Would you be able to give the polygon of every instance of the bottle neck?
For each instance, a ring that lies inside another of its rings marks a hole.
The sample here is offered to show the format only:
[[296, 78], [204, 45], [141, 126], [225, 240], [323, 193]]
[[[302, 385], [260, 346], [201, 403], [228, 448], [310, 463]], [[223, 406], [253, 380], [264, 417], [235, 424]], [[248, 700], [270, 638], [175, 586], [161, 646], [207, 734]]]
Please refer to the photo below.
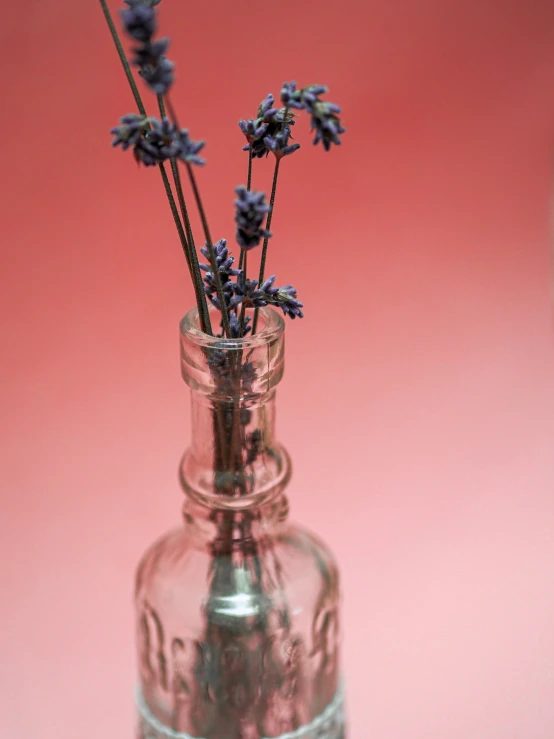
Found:
[[223, 399], [192, 391], [191, 419], [192, 423], [191, 443], [182, 460], [180, 471], [181, 485], [188, 496], [196, 503], [214, 510], [244, 511], [265, 508], [281, 495], [290, 477], [290, 463], [288, 455], [275, 438], [275, 389], [270, 389], [267, 394]]
[[239, 510], [220, 508], [210, 508], [188, 496], [183, 506], [183, 517], [188, 537], [196, 541], [196, 545], [200, 548], [208, 547], [214, 556], [232, 556], [236, 554], [242, 557], [259, 554], [262, 550], [269, 551], [271, 547], [269, 543], [281, 526], [287, 520], [289, 512], [289, 504], [286, 496], [281, 490], [275, 498], [258, 506]]

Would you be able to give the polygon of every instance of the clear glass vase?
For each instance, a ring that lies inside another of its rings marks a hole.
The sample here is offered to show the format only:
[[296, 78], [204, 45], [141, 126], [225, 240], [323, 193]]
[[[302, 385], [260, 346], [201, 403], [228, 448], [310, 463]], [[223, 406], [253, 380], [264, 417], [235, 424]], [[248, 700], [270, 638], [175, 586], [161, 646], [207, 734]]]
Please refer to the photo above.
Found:
[[345, 739], [343, 699], [339, 668], [339, 588], [337, 567], [327, 547], [313, 534], [289, 522], [285, 490], [291, 471], [288, 454], [275, 438], [275, 389], [284, 372], [284, 325], [281, 316], [269, 308], [260, 311], [257, 334], [236, 341], [211, 337], [199, 331], [197, 310], [190, 311], [181, 323], [181, 372], [192, 393], [192, 442], [181, 463], [180, 478], [186, 497], [183, 511], [184, 525], [160, 538], [146, 551], [137, 569], [136, 592], [139, 678], [137, 690], [140, 739], [258, 739], [284, 736], [288, 739]]

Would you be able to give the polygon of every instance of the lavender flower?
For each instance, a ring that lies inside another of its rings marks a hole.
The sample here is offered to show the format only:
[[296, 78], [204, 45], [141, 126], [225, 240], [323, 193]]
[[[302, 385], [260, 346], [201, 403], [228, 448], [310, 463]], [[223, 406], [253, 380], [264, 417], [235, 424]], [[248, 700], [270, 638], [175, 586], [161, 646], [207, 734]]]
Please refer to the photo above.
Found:
[[201, 165], [205, 163], [197, 154], [205, 145], [203, 141], [195, 142], [190, 139], [186, 129], [180, 130], [165, 117], [160, 121], [154, 117], [144, 117], [133, 113], [120, 118], [120, 125], [110, 130], [115, 137], [112, 143], [113, 146], [121, 145], [123, 150], [133, 146], [134, 155], [138, 162], [146, 166], [153, 166], [169, 159], [180, 159], [187, 162]]
[[233, 294], [229, 302], [229, 308], [232, 309], [236, 308], [244, 302], [246, 307], [263, 307], [267, 305], [267, 296], [264, 291], [258, 288], [258, 280], [248, 280], [241, 269], [236, 282], [231, 283], [231, 287]]
[[281, 101], [286, 108], [291, 108], [301, 110], [303, 110], [305, 106], [302, 100], [302, 90], [296, 91], [296, 81], [292, 81], [290, 82], [284, 82], [281, 91]]
[[264, 100], [259, 105], [256, 118], [247, 120], [240, 120], [238, 125], [249, 143], [244, 147], [247, 151], [252, 145], [252, 150], [253, 156], [258, 157], [263, 156], [266, 150], [263, 144], [263, 138], [267, 131], [269, 125], [278, 112], [278, 109], [273, 107], [274, 99], [273, 95], [268, 94]]
[[230, 334], [231, 338], [240, 338], [247, 335], [251, 330], [251, 326], [249, 326], [251, 320], [250, 316], [245, 315], [243, 319], [244, 329], [243, 334], [241, 331], [241, 323], [238, 316], [236, 312], [232, 312], [229, 314]]
[[130, 7], [121, 11], [121, 16], [126, 33], [139, 42], [150, 42], [156, 30], [157, 24], [157, 14], [152, 5], [144, 0], [132, 0], [127, 3]]
[[291, 285], [285, 285], [272, 294], [271, 304], [280, 307], [284, 314], [292, 319], [297, 317], [301, 319], [304, 315], [301, 309], [303, 307], [303, 303], [296, 298], [297, 292], [295, 288]]
[[340, 120], [337, 114], [342, 110], [339, 106], [329, 102], [316, 101], [311, 107], [311, 129], [317, 131], [312, 144], [316, 145], [321, 141], [323, 146], [326, 151], [330, 150], [331, 144], [340, 145], [341, 141], [339, 134], [345, 133], [346, 129], [341, 125]]
[[140, 68], [140, 74], [151, 89], [157, 94], [163, 95], [167, 93], [174, 80], [174, 64], [166, 58], [166, 54], [169, 44], [169, 38], [163, 38], [156, 41], [147, 41], [141, 46], [134, 49], [135, 55], [131, 63]]
[[293, 153], [300, 148], [300, 143], [288, 144], [289, 137], [291, 132], [289, 127], [285, 126], [281, 131], [274, 136], [265, 136], [263, 141], [268, 150], [273, 152], [277, 159], [284, 157]]
[[325, 85], [311, 85], [296, 91], [296, 82], [284, 82], [281, 92], [281, 101], [286, 108], [292, 108], [300, 110], [307, 109], [310, 113], [310, 107], [317, 99], [319, 95], [324, 94], [329, 90]]
[[261, 192], [248, 191], [246, 187], [240, 186], [235, 189], [239, 199], [235, 201], [236, 210], [235, 221], [237, 225], [236, 239], [241, 248], [249, 250], [258, 245], [262, 238], [268, 238], [272, 235], [268, 230], [261, 228], [262, 223], [267, 214], [270, 210], [270, 206], [264, 202], [265, 194]]
[[259, 159], [270, 152], [264, 142], [264, 136], [274, 136], [280, 131], [283, 124], [294, 125], [293, 114], [283, 109], [279, 110], [273, 107], [274, 101], [273, 95], [269, 94], [260, 104], [256, 119], [243, 120], [239, 121], [239, 126], [246, 137], [249, 143], [244, 146], [243, 150], [248, 151], [252, 145], [252, 156]]
[[327, 87], [322, 85], [311, 85], [296, 91], [296, 82], [285, 82], [281, 91], [281, 100], [286, 107], [307, 111], [311, 116], [311, 127], [315, 132], [314, 145], [321, 142], [326, 152], [331, 148], [331, 144], [340, 145], [341, 141], [339, 135], [347, 131], [341, 124], [338, 115], [342, 110], [338, 105], [320, 100], [319, 96], [327, 92]]
[[201, 140], [197, 142], [191, 140], [187, 129], [182, 129], [179, 134], [179, 153], [178, 158], [188, 163], [202, 166], [205, 164], [205, 160], [197, 155], [205, 147], [205, 141]]
[[298, 291], [291, 285], [286, 285], [282, 287], [273, 287], [276, 277], [272, 276], [259, 286], [257, 280], [246, 279], [244, 272], [240, 269], [236, 282], [229, 281], [226, 286], [228, 293], [233, 295], [228, 301], [228, 310], [236, 310], [243, 302], [246, 307], [263, 307], [267, 305], [273, 305], [280, 308], [284, 314], [293, 319], [297, 317], [302, 318], [303, 314], [302, 310], [303, 304], [296, 297]]
[[231, 368], [228, 357], [225, 351], [215, 349], [210, 355], [207, 360], [207, 363], [211, 370], [215, 380], [219, 384], [225, 383], [229, 377], [231, 372]]
[[124, 3], [128, 5], [132, 8], [138, 5], [145, 4], [151, 6], [157, 6], [162, 0], [123, 0]]
[[152, 128], [146, 135], [146, 141], [150, 147], [154, 148], [156, 152], [156, 163], [160, 162], [180, 156], [181, 152], [181, 141], [176, 126], [170, 122], [167, 118], [163, 118], [161, 122], [152, 117], [151, 122]]
[[[242, 272], [232, 267], [235, 258], [231, 256], [230, 257], [226, 239], [221, 239], [213, 245], [216, 258], [217, 268], [220, 276], [224, 294], [227, 304], [229, 303], [234, 293], [235, 283], [231, 281], [231, 277], [238, 277]], [[221, 310], [221, 306], [217, 296], [216, 284], [211, 264], [199, 263], [200, 269], [206, 273], [204, 280], [205, 285], [204, 290], [207, 296], [215, 307]], [[200, 248], [201, 253], [209, 260], [209, 252], [207, 246]]]
[[120, 119], [120, 125], [111, 129], [110, 133], [115, 136], [111, 146], [121, 145], [122, 149], [125, 150], [132, 146], [136, 146], [139, 141], [144, 135], [149, 128], [149, 119], [145, 116], [134, 114], [127, 114]]
[[282, 309], [283, 313], [293, 319], [297, 317], [302, 318], [303, 314], [302, 310], [303, 304], [296, 299], [297, 291], [292, 285], [286, 285], [282, 287], [273, 287], [276, 277], [273, 275], [261, 285], [260, 292], [263, 292], [263, 298], [267, 304], [278, 306]]
[[267, 131], [268, 123], [264, 122], [260, 123], [256, 120], [250, 119], [248, 121], [244, 120], [239, 121], [239, 126], [249, 142], [243, 149], [248, 151], [252, 143], [253, 156], [262, 156], [265, 152], [265, 147], [262, 147], [261, 153], [253, 153], [259, 149], [256, 145], [263, 141], [263, 138]]

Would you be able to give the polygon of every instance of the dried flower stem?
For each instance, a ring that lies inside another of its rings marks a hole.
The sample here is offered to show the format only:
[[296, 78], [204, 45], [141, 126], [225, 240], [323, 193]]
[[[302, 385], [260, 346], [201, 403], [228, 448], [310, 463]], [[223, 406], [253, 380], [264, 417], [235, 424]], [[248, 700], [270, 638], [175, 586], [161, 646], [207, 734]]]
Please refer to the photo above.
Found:
[[[196, 296], [200, 319], [203, 331], [211, 335], [213, 334], [209, 314], [206, 297], [204, 290], [194, 239], [184, 197], [181, 179], [177, 163], [174, 159], [170, 159], [171, 169], [183, 220], [185, 226], [188, 243], [188, 262]], [[161, 118], [166, 118], [166, 113], [165, 103], [162, 95], [157, 95]]]
[[185, 164], [203, 227], [206, 241], [206, 246], [213, 272], [217, 295], [221, 308], [222, 321], [224, 334], [230, 339], [231, 335], [228, 312], [215, 252], [206, 215], [198, 188], [194, 172], [190, 164], [187, 161]]
[[[224, 335], [230, 338], [231, 334], [227, 307], [223, 290], [222, 282], [217, 263], [217, 260], [206, 215], [198, 188], [193, 169], [189, 163], [185, 161], [185, 164], [195, 199], [202, 223], [210, 262], [212, 267], [218, 300], [221, 307], [222, 320]], [[174, 108], [168, 96], [166, 96], [165, 101], [173, 123], [179, 127], [177, 116]]]
[[[180, 219], [175, 200], [167, 174], [164, 163], [160, 163], [158, 166], [160, 170], [164, 186], [181, 243], [183, 250], [188, 262], [188, 246], [186, 236]], [[199, 303], [199, 315], [203, 331], [209, 335], [213, 335], [211, 328], [209, 317], [206, 310], [206, 316], [204, 316]]]
[[249, 150], [248, 172], [247, 179], [247, 189], [249, 192], [251, 188], [252, 168], [252, 162], [253, 158], [252, 153], [253, 155], [252, 148], [252, 143], [250, 143]]
[[[266, 230], [270, 230], [273, 213], [280, 163], [281, 159], [277, 157], [275, 162], [275, 166], [270, 199], [270, 210], [267, 215]], [[264, 280], [265, 267], [269, 237], [265, 237], [263, 243], [258, 284], [261, 286]], [[257, 306], [254, 313], [252, 333], [256, 332], [259, 310]]]
[[191, 228], [190, 220], [184, 198], [181, 179], [178, 166], [176, 161], [172, 158], [171, 163], [171, 167], [182, 215], [187, 233], [189, 245], [193, 280], [202, 326], [202, 330], [212, 336], [211, 323], [205, 294], [194, 240]]
[[140, 114], [147, 118], [146, 111], [139, 92], [121, 42], [113, 21], [111, 14], [107, 5], [106, 0], [99, 0], [113, 40], [130, 86]]

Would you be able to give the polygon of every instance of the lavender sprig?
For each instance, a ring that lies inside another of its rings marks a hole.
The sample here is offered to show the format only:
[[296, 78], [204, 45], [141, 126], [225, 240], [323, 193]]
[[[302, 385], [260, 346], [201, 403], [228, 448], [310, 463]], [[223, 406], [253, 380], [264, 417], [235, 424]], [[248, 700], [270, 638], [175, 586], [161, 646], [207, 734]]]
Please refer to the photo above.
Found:
[[267, 152], [263, 143], [263, 137], [267, 132], [269, 125], [278, 112], [278, 109], [273, 107], [274, 99], [273, 95], [268, 94], [258, 107], [256, 119], [240, 120], [238, 124], [248, 143], [243, 150], [250, 150], [253, 157], [261, 157]]
[[174, 64], [166, 58], [169, 42], [168, 38], [152, 40], [157, 28], [157, 12], [154, 8], [161, 0], [126, 0], [128, 7], [121, 12], [122, 19], [125, 31], [133, 39], [141, 44], [133, 49], [134, 55], [131, 63], [139, 68], [139, 73], [151, 89], [157, 94], [162, 95], [167, 94], [174, 80]]
[[242, 338], [248, 334], [252, 330], [250, 325], [251, 317], [246, 315], [241, 317], [240, 320], [236, 312], [230, 312], [229, 318], [231, 333], [231, 338]]
[[273, 137], [280, 131], [283, 124], [294, 125], [295, 122], [291, 113], [285, 109], [280, 110], [274, 107], [274, 95], [268, 94], [266, 98], [260, 103], [256, 119], [243, 120], [239, 121], [239, 126], [246, 137], [248, 143], [242, 148], [245, 151], [251, 150], [253, 158], [260, 158], [268, 154], [269, 150], [264, 141], [266, 136]]
[[[106, 0], [99, 0], [109, 31], [139, 112], [143, 118], [147, 118], [147, 113], [139, 91], [134, 78]], [[194, 248], [193, 242], [189, 243], [182, 224], [168, 178], [164, 166], [161, 162], [158, 166], [172, 215], [187, 263], [190, 267], [191, 261], [189, 250]], [[201, 290], [201, 280], [194, 279], [202, 330], [209, 335], [213, 336], [209, 314], [205, 300]], [[172, 169], [175, 166], [172, 160]]]
[[205, 145], [204, 141], [195, 142], [190, 137], [187, 129], [178, 130], [177, 126], [166, 118], [159, 119], [133, 114], [129, 114], [122, 117], [119, 125], [110, 130], [115, 137], [111, 145], [120, 145], [124, 151], [132, 145], [135, 157], [144, 166], [153, 166], [172, 159], [176, 159], [201, 166], [205, 164], [205, 160], [198, 155]]
[[313, 143], [315, 145], [321, 142], [325, 150], [329, 151], [332, 144], [341, 145], [340, 135], [347, 130], [342, 126], [338, 115], [341, 111], [341, 107], [333, 103], [320, 100], [320, 95], [327, 93], [328, 89], [323, 85], [311, 85], [296, 91], [296, 82], [284, 82], [281, 92], [281, 101], [288, 107], [300, 110], [305, 110], [311, 117], [311, 128], [316, 131]]
[[[240, 270], [233, 268], [234, 257], [230, 257], [226, 239], [221, 239], [213, 245], [219, 275], [227, 308], [234, 293], [234, 284], [231, 280], [232, 277], [237, 277], [241, 274]], [[221, 311], [221, 306], [217, 292], [217, 286], [215, 276], [211, 264], [199, 263], [200, 269], [206, 273], [204, 280], [205, 285], [204, 290], [208, 298], [217, 309]], [[199, 250], [209, 261], [210, 257], [208, 247], [204, 246]]]
[[293, 319], [297, 317], [302, 318], [303, 314], [302, 310], [303, 304], [297, 298], [297, 291], [291, 284], [280, 287], [274, 287], [276, 277], [273, 275], [260, 285], [257, 280], [248, 280], [241, 270], [235, 282], [229, 281], [227, 285], [228, 294], [232, 294], [228, 304], [230, 309], [235, 309], [240, 305], [256, 308], [272, 305], [281, 308], [284, 314]]
[[241, 271], [237, 278], [237, 281], [232, 283], [231, 287], [233, 294], [229, 302], [229, 307], [234, 310], [240, 305], [244, 303], [246, 307], [265, 307], [268, 303], [268, 297], [263, 289], [258, 289], [258, 280], [250, 280], [246, 278], [244, 271]]
[[205, 141], [201, 140], [197, 142], [191, 140], [187, 129], [182, 129], [179, 134], [179, 151], [178, 158], [183, 161], [189, 164], [195, 164], [199, 166], [205, 165], [205, 160], [197, 155], [205, 147]]
[[120, 120], [120, 124], [110, 130], [110, 133], [115, 136], [111, 146], [116, 146], [121, 145], [122, 150], [126, 150], [131, 146], [136, 146], [150, 128], [150, 120], [147, 116], [132, 113], [123, 116]]
[[240, 186], [235, 189], [238, 198], [235, 202], [236, 210], [235, 221], [237, 225], [236, 239], [241, 248], [248, 251], [258, 245], [261, 239], [271, 237], [271, 233], [268, 230], [261, 227], [264, 219], [270, 211], [270, 207], [265, 201], [265, 194], [261, 192], [249, 191], [245, 186]]
[[139, 73], [151, 89], [157, 94], [166, 95], [168, 92], [174, 80], [174, 64], [165, 57], [170, 43], [168, 38], [163, 38], [153, 42], [147, 41], [141, 46], [134, 49], [135, 55], [131, 62], [140, 68]]
[[341, 107], [332, 103], [318, 101], [311, 107], [311, 129], [317, 131], [312, 144], [317, 145], [320, 141], [326, 151], [330, 150], [331, 144], [340, 145], [341, 141], [339, 134], [345, 133], [346, 129], [341, 125], [340, 120], [337, 114], [341, 111]]
[[281, 92], [281, 101], [286, 107], [301, 110], [306, 109], [307, 105], [312, 105], [317, 99], [319, 95], [324, 94], [328, 92], [328, 88], [323, 85], [311, 85], [296, 91], [296, 82], [284, 82]]
[[154, 118], [150, 118], [151, 128], [138, 142], [136, 149], [135, 155], [139, 154], [141, 162], [146, 166], [154, 165], [180, 156], [181, 149], [179, 136], [176, 127], [166, 117], [159, 121]]
[[144, 43], [150, 41], [157, 29], [157, 14], [152, 5], [144, 0], [125, 0], [130, 7], [121, 11], [121, 16], [124, 28], [127, 34], [137, 41]]
[[264, 137], [264, 144], [278, 159], [291, 154], [298, 150], [301, 147], [299, 143], [290, 144], [288, 143], [291, 132], [290, 127], [286, 126], [274, 136], [270, 136], [268, 135]]
[[297, 317], [302, 318], [304, 314], [302, 310], [304, 304], [297, 299], [297, 291], [291, 284], [280, 287], [272, 287], [277, 276], [273, 275], [264, 282], [261, 288], [264, 293], [268, 296], [267, 299], [268, 304], [274, 305], [280, 307], [285, 315], [293, 319]]

